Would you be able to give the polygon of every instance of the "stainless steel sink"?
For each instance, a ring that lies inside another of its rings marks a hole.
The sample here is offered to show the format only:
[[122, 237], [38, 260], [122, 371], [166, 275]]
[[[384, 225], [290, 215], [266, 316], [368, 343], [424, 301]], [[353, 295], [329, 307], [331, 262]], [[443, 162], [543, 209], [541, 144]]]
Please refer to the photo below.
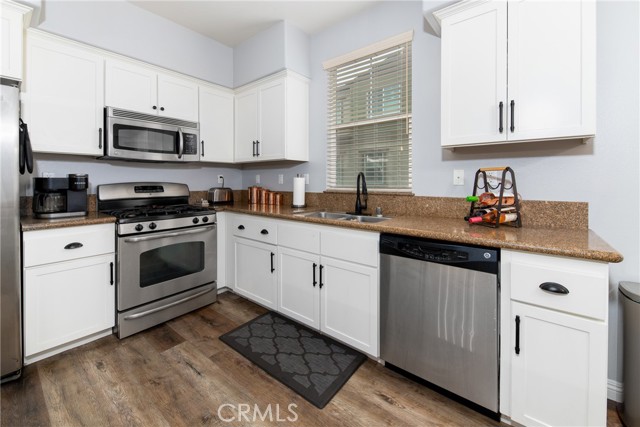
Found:
[[311, 218], [315, 218], [336, 220], [340, 220], [356, 222], [367, 223], [376, 223], [384, 221], [391, 218], [385, 217], [375, 217], [349, 214], [345, 213], [331, 212], [319, 211], [321, 212], [313, 212], [302, 214], [301, 215], [305, 217]]

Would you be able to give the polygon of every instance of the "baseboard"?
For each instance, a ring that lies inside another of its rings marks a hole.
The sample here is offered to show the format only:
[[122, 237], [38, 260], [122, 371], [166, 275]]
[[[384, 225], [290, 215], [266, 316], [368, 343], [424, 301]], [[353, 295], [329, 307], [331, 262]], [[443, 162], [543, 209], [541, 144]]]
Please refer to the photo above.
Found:
[[608, 399], [618, 403], [623, 401], [623, 383], [622, 383], [609, 379], [607, 383], [607, 397]]

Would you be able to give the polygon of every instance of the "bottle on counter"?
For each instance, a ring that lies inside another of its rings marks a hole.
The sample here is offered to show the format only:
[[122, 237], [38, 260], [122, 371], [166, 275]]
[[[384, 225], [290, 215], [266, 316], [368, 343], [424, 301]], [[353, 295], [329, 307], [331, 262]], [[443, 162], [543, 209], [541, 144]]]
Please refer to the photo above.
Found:
[[[467, 196], [465, 201], [472, 202], [476, 202], [483, 206], [493, 206], [498, 204], [499, 200], [499, 196], [497, 196], [493, 193], [489, 192], [485, 192], [477, 196]], [[503, 206], [511, 205], [515, 204], [515, 196], [510, 194], [503, 194], [503, 198], [502, 203]]]
[[497, 209], [491, 209], [490, 212], [484, 214], [480, 216], [473, 216], [468, 219], [469, 224], [473, 224], [483, 222], [491, 223], [495, 224], [496, 222], [503, 223], [516, 221], [518, 218], [518, 214], [515, 212], [504, 212], [500, 213], [499, 218]]

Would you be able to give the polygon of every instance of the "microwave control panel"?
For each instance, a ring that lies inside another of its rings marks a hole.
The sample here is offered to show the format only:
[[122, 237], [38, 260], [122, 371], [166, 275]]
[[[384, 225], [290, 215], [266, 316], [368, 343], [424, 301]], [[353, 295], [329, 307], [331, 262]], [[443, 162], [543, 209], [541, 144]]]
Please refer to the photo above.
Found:
[[183, 154], [186, 155], [198, 155], [198, 144], [197, 135], [190, 133], [183, 133], [183, 139], [184, 143]]

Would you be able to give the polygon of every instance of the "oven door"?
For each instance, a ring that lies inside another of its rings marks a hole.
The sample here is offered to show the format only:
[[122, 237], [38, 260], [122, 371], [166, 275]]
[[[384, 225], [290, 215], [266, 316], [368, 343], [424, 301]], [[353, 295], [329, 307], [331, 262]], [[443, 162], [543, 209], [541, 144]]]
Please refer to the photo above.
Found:
[[117, 299], [119, 312], [215, 281], [217, 276], [217, 232], [215, 223], [206, 226], [163, 232], [141, 236], [126, 236], [118, 238]]

